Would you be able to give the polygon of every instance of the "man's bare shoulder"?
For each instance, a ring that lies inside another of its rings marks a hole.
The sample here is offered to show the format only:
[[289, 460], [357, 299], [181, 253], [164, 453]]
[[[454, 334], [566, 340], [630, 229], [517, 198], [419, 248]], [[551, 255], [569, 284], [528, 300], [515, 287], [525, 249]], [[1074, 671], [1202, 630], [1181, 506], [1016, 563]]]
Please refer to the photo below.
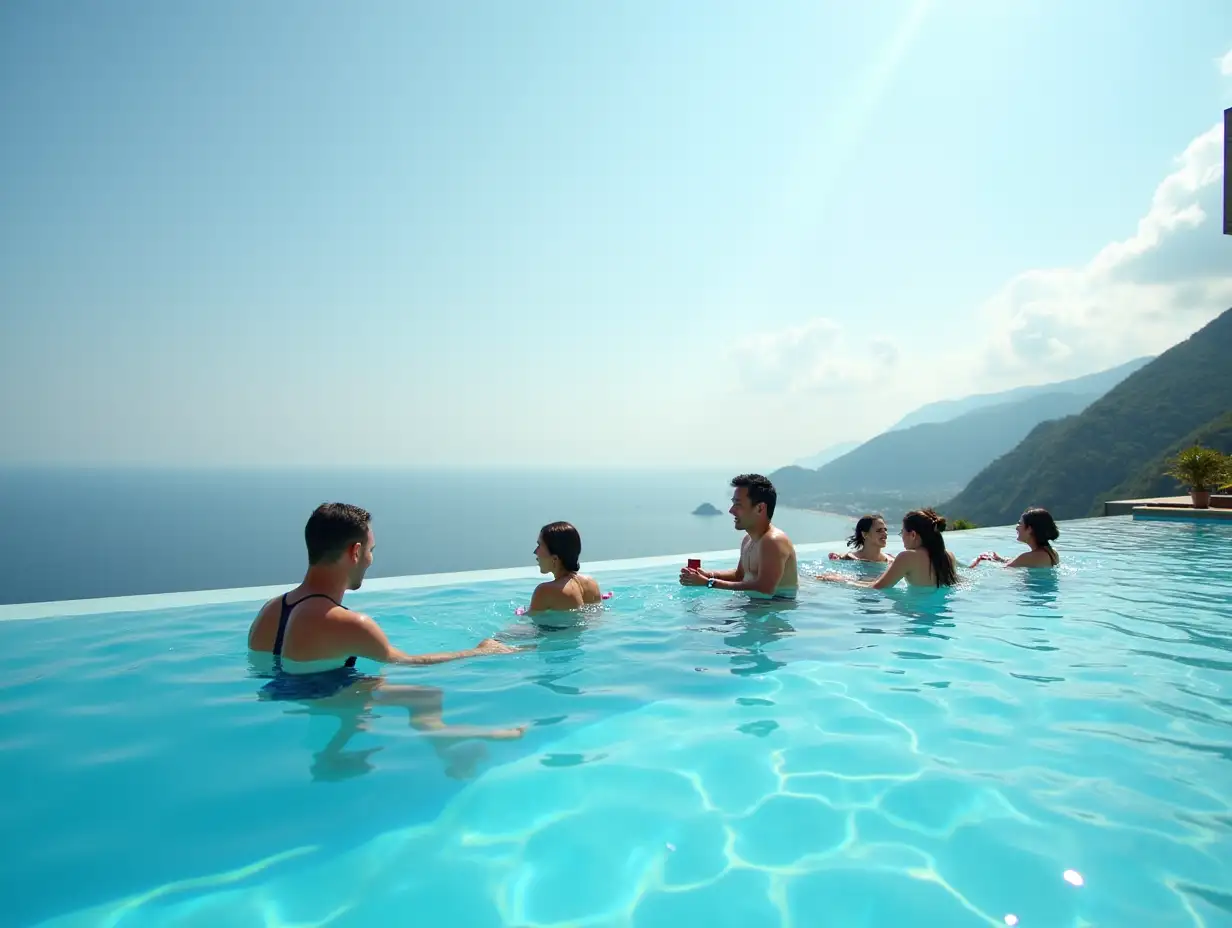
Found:
[[326, 621], [331, 623], [353, 625], [375, 625], [374, 620], [368, 615], [338, 604], [331, 604], [323, 610], [321, 618]]
[[794, 546], [787, 534], [775, 525], [762, 539], [763, 543], [769, 542], [774, 547], [784, 550], [794, 550]]
[[250, 625], [248, 636], [248, 645], [250, 649], [261, 651], [267, 651], [272, 648], [276, 632], [281, 606], [281, 597], [275, 597], [263, 604], [256, 614]]
[[278, 596], [270, 599], [263, 604], [257, 612], [255, 617], [254, 624], [271, 615], [275, 614], [280, 610], [282, 597]]
[[301, 629], [313, 628], [323, 631], [327, 629], [340, 630], [349, 627], [371, 627], [376, 624], [369, 616], [326, 599], [306, 602], [296, 609], [294, 615], [294, 624]]

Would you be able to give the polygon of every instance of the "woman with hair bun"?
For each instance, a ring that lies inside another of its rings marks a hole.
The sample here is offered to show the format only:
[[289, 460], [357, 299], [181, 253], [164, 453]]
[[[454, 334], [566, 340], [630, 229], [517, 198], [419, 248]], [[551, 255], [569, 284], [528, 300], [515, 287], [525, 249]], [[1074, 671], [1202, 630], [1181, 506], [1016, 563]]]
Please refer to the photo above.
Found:
[[578, 530], [568, 522], [554, 522], [544, 526], [539, 534], [534, 554], [541, 573], [552, 573], [553, 579], [542, 583], [535, 589], [528, 612], [564, 611], [599, 602], [604, 598], [597, 582], [593, 578], [580, 573], [581, 538]]
[[1059, 537], [1059, 530], [1051, 514], [1045, 508], [1028, 508], [1017, 523], [1017, 540], [1029, 549], [1010, 561], [995, 552], [985, 552], [975, 559], [970, 566], [974, 567], [984, 561], [993, 561], [1008, 567], [1035, 568], [1056, 567], [1060, 562], [1059, 556], [1050, 544]]
[[880, 577], [872, 581], [853, 580], [838, 574], [818, 574], [818, 580], [842, 582], [873, 589], [886, 589], [905, 579], [909, 586], [934, 587], [951, 586], [957, 583], [956, 566], [953, 555], [947, 551], [942, 536], [946, 523], [945, 519], [930, 509], [912, 510], [904, 516], [900, 534], [905, 550], [896, 556]]
[[847, 546], [855, 551], [841, 554], [832, 551], [829, 556], [831, 560], [850, 560], [879, 563], [887, 563], [894, 558], [884, 552], [888, 537], [888, 531], [884, 518], [879, 514], [863, 515], [857, 522], [853, 534], [847, 541]]

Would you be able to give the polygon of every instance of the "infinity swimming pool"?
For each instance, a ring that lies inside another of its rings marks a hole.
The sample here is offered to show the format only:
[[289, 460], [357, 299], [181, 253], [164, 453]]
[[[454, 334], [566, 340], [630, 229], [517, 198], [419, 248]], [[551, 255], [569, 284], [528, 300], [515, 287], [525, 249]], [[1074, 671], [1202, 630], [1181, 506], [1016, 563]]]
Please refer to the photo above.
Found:
[[[169, 608], [166, 599], [129, 603], [130, 611], [0, 622], [0, 841], [4, 924], [254, 926], [412, 924], [428, 926], [937, 926], [1232, 926], [1232, 526], [1143, 523], [1116, 517], [1061, 525], [1066, 566], [1053, 574], [978, 569], [956, 591], [879, 593], [805, 582], [799, 603], [754, 606], [738, 597], [676, 585], [677, 562], [618, 566], [600, 575], [617, 594], [586, 628], [526, 639], [533, 651], [386, 674], [392, 680], [440, 687], [447, 723], [500, 727], [529, 724], [521, 741], [428, 743], [393, 706], [348, 719], [307, 705], [258, 702], [243, 637], [258, 597]], [[511, 611], [529, 597], [529, 575], [486, 582], [365, 590], [353, 599], [412, 650], [453, 648], [518, 625]], [[949, 545], [965, 559], [991, 547], [1013, 551], [1012, 529], [949, 534]], [[801, 550], [802, 572], [831, 566], [815, 545]], [[3, 619], [64, 610], [3, 610]]]

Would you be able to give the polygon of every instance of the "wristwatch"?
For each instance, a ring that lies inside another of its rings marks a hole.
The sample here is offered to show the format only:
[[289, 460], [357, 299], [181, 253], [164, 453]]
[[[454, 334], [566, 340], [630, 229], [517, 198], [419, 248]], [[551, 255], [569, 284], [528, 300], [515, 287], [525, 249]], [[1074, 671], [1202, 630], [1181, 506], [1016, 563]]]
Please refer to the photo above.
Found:
[[716, 581], [716, 577], [709, 577], [706, 584], [708, 588], [713, 588]]

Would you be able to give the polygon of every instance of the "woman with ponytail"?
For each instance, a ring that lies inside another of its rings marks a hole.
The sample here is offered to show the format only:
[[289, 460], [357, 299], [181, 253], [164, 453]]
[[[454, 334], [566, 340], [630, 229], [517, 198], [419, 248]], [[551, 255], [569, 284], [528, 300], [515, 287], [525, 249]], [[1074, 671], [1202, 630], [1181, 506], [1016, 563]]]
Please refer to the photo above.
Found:
[[541, 573], [551, 573], [554, 579], [542, 583], [535, 589], [528, 612], [563, 611], [598, 602], [603, 598], [597, 581], [580, 573], [581, 538], [577, 529], [567, 522], [554, 522], [544, 526], [539, 534], [534, 554]]
[[1037, 568], [1056, 567], [1060, 561], [1059, 556], [1050, 543], [1059, 537], [1059, 531], [1053, 518], [1047, 510], [1040, 508], [1030, 508], [1024, 512], [1017, 524], [1017, 541], [1028, 546], [1029, 550], [1010, 560], [994, 552], [986, 552], [975, 559], [970, 566], [973, 568], [983, 561], [994, 561], [1008, 567]]
[[954, 585], [957, 581], [956, 565], [952, 554], [947, 551], [942, 536], [946, 520], [930, 509], [909, 511], [904, 517], [900, 534], [905, 550], [895, 558], [879, 578], [873, 581], [852, 580], [838, 574], [818, 574], [818, 580], [843, 582], [874, 589], [889, 588], [905, 578], [909, 586], [940, 587]]

